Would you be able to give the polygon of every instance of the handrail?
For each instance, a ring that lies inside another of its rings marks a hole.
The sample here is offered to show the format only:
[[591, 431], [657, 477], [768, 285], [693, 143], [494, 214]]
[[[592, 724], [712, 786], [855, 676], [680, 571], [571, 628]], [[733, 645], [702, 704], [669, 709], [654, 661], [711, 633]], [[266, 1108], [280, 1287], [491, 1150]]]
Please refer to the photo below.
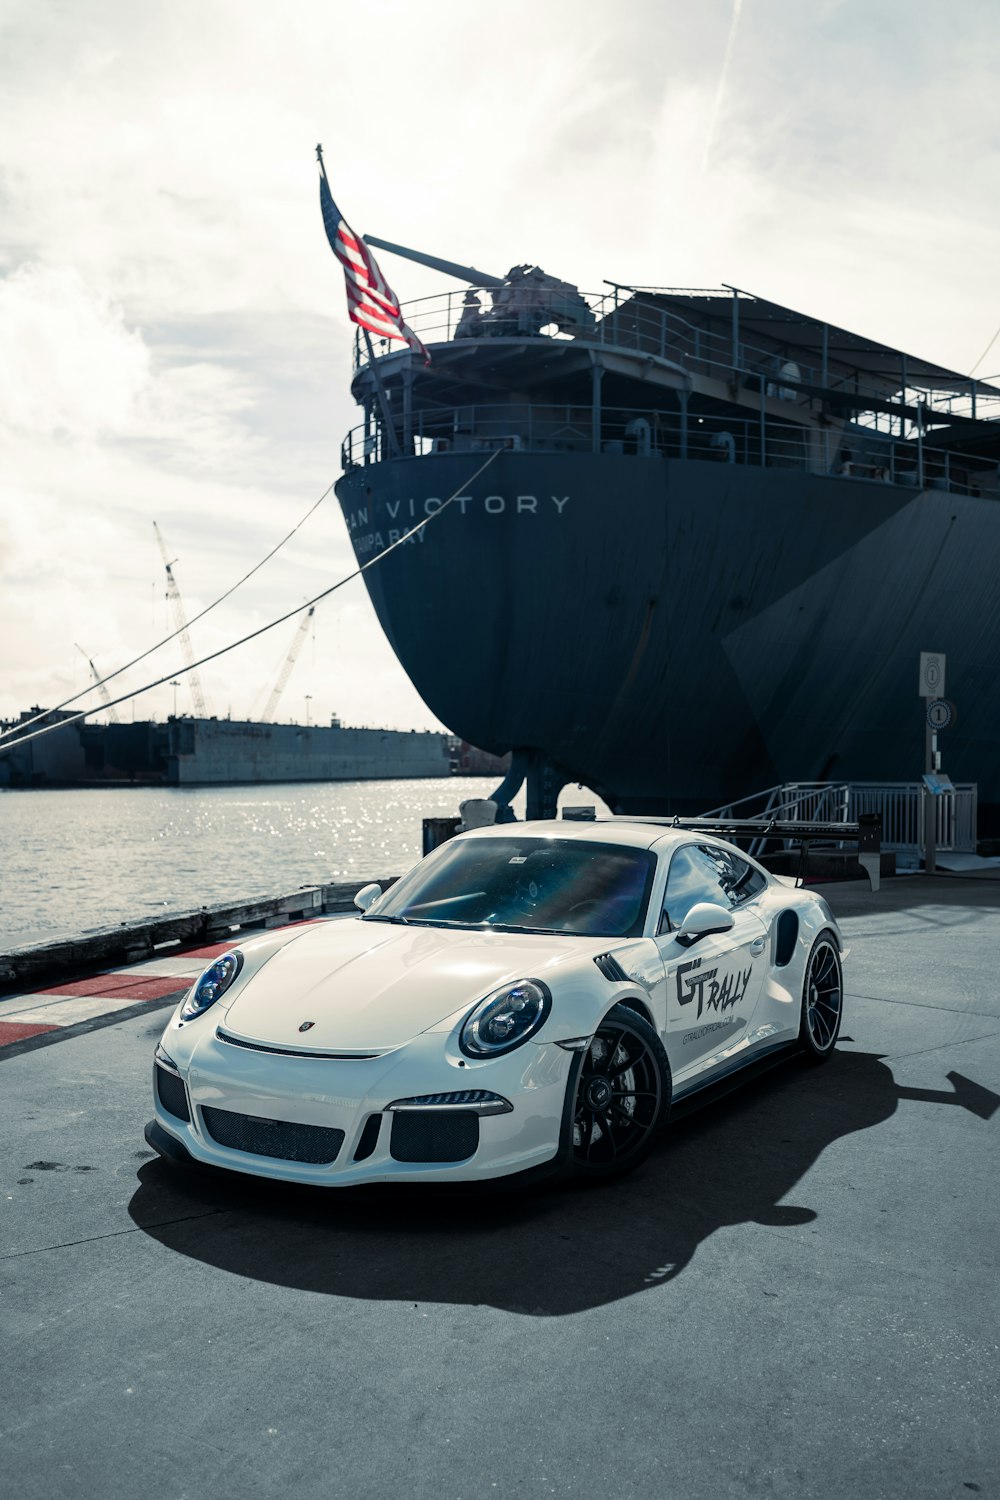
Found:
[[[975, 852], [977, 835], [978, 788], [977, 783], [955, 783], [954, 792], [938, 797], [930, 795], [922, 782], [851, 781], [786, 783], [771, 787], [705, 813], [708, 818], [777, 819], [800, 818], [809, 822], [855, 821], [865, 814], [879, 813], [882, 819], [882, 848], [917, 857], [925, 844], [925, 822], [929, 808], [934, 810], [937, 835], [936, 847], [942, 852]], [[765, 840], [760, 838], [751, 846], [750, 853], [756, 857], [762, 852]]]
[[[661, 289], [614, 287], [612, 292], [578, 294], [594, 318], [594, 326], [571, 333], [558, 331], [554, 319], [562, 312], [558, 292], [554, 293], [548, 322], [543, 292], [525, 288], [520, 305], [510, 305], [520, 289], [505, 289], [505, 302], [494, 307], [492, 287], [471, 287], [433, 294], [402, 304], [403, 318], [427, 345], [467, 338], [541, 338], [601, 345], [662, 355], [695, 370], [764, 383], [768, 394], [791, 401], [809, 403], [825, 390], [836, 396], [857, 397], [857, 412], [866, 412], [865, 397], [874, 397], [880, 404], [905, 395], [906, 403], [923, 405], [928, 414], [1000, 417], [1000, 391], [969, 376], [967, 392], [939, 391], [888, 377], [865, 383], [849, 360], [828, 358], [824, 369], [807, 350], [779, 343], [763, 344], [739, 336], [734, 348], [733, 335], [688, 320], [677, 310], [649, 300]], [[356, 329], [354, 347], [354, 371], [368, 363], [367, 347]], [[400, 344], [383, 339], [372, 340], [376, 359], [398, 351]], [[481, 301], [479, 316], [470, 318], [466, 296], [471, 290]], [[732, 289], [717, 292], [719, 307], [738, 296]], [[884, 421], [887, 414], [876, 410], [870, 412], [874, 422]], [[888, 415], [898, 425], [903, 419], [902, 410]]]
[[[838, 435], [794, 421], [784, 423], [752, 412], [741, 418], [706, 415], [685, 419], [679, 410], [600, 407], [598, 441], [601, 451], [645, 458], [656, 456], [759, 467], [782, 468], [871, 482], [938, 488], [957, 493], [995, 497], [1000, 489], [997, 462], [888, 436], [850, 434], [851, 458]], [[592, 406], [545, 403], [496, 402], [404, 412], [396, 436], [403, 457], [415, 457], [444, 452], [487, 452], [496, 447], [525, 452], [593, 452], [595, 445], [595, 420]], [[344, 470], [394, 457], [374, 416], [347, 433], [341, 448]]]

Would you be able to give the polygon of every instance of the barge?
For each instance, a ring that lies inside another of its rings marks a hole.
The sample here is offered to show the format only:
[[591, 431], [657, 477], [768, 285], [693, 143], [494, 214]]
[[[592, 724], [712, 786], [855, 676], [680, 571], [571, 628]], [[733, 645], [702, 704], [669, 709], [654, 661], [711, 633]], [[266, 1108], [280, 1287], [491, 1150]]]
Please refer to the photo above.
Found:
[[[166, 723], [88, 724], [58, 713], [52, 718], [73, 720], [20, 747], [15, 737], [0, 750], [0, 787], [72, 786], [121, 782], [173, 786], [191, 786], [447, 777], [458, 769], [458, 744], [451, 736], [437, 732], [348, 727], [336, 722], [328, 726], [172, 716]], [[34, 709], [22, 718], [31, 720], [40, 710]]]

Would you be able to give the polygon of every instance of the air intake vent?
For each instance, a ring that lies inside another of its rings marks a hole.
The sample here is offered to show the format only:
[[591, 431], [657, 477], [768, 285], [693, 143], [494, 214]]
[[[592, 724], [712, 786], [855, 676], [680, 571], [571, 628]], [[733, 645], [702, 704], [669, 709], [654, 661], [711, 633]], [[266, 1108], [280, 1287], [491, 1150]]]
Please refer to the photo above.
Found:
[[379, 1112], [368, 1116], [354, 1155], [354, 1161], [362, 1161], [370, 1157], [375, 1151], [380, 1131], [382, 1116]]
[[777, 919], [776, 926], [775, 965], [781, 967], [786, 966], [791, 960], [794, 954], [799, 932], [799, 921], [797, 913], [793, 910], [789, 909], [782, 912]]
[[628, 976], [616, 959], [609, 953], [595, 957], [594, 962], [604, 977], [615, 984], [628, 980]]
[[336, 1159], [344, 1139], [344, 1130], [266, 1119], [203, 1105], [201, 1112], [208, 1132], [217, 1143], [230, 1149], [257, 1155], [318, 1165], [330, 1164]]
[[157, 1066], [155, 1070], [158, 1097], [161, 1106], [167, 1113], [184, 1122], [190, 1122], [190, 1115], [184, 1083], [181, 1078], [161, 1067]]
[[448, 1108], [440, 1111], [428, 1110], [393, 1113], [390, 1153], [396, 1161], [414, 1163], [435, 1163], [463, 1161], [474, 1155], [479, 1145], [479, 1115]]

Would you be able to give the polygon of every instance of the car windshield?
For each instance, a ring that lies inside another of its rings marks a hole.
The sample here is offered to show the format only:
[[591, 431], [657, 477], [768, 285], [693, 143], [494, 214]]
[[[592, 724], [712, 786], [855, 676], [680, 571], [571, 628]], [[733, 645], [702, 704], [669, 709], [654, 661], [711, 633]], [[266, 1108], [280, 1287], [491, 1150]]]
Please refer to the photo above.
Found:
[[461, 840], [439, 847], [388, 891], [365, 919], [524, 932], [553, 932], [615, 937], [641, 934], [656, 859], [649, 851], [585, 840], [550, 838], [518, 838], [514, 835]]

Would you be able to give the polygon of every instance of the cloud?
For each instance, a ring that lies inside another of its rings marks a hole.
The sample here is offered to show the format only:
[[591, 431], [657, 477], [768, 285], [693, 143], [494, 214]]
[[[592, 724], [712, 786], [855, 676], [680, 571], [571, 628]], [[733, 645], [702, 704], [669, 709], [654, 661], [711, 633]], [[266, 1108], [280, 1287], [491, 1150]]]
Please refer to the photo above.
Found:
[[713, 100], [702, 154], [701, 171], [703, 176], [707, 168], [714, 138], [715, 130], [725, 93], [729, 70], [741, 12], [743, 0], [732, 0], [732, 16], [727, 36], [716, 90]]
[[150, 357], [141, 337], [125, 327], [122, 309], [103, 296], [89, 293], [76, 269], [26, 265], [0, 282], [0, 323], [5, 333], [0, 345], [0, 421], [15, 429], [47, 436], [90, 438], [124, 432], [132, 419], [136, 403], [150, 382]]

